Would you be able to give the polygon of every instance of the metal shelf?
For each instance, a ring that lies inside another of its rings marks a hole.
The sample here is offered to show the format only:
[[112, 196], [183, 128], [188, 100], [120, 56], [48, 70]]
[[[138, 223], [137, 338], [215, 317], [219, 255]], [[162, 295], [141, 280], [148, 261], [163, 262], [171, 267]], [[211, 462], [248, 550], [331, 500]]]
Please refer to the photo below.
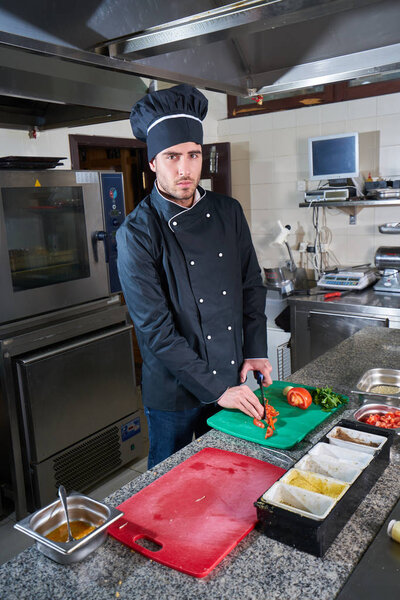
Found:
[[314, 206], [325, 207], [337, 207], [350, 208], [358, 206], [359, 207], [391, 206], [400, 206], [400, 199], [388, 199], [374, 200], [358, 199], [356, 200], [334, 201], [325, 201], [303, 202], [298, 205], [301, 207], [309, 207], [310, 205]]
[[303, 202], [299, 204], [299, 207], [305, 207], [309, 208], [311, 206], [315, 207], [332, 208], [336, 207], [345, 212], [348, 212], [350, 218], [349, 220], [350, 224], [356, 224], [356, 216], [360, 209], [367, 207], [388, 206], [400, 206], [400, 199], [385, 199], [373, 200], [363, 199], [359, 199], [340, 201], [325, 201]]

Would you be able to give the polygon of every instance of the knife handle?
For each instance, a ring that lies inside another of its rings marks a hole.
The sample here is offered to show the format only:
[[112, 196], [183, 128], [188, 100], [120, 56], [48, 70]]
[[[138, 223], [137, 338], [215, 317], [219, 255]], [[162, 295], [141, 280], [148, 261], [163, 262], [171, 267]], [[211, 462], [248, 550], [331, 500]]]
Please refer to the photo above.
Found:
[[255, 371], [254, 374], [256, 380], [259, 385], [261, 386], [263, 381], [264, 377], [260, 371]]

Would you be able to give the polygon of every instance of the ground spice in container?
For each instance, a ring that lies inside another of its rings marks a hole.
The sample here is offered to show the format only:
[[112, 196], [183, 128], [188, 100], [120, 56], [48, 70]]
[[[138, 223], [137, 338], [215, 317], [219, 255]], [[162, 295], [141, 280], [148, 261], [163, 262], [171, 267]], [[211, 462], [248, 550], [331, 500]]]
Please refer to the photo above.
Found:
[[346, 432], [339, 428], [338, 427], [336, 431], [332, 436], [332, 437], [345, 441], [359, 444], [376, 448], [377, 447], [379, 447], [379, 443], [373, 442], [368, 442], [359, 438], [350, 436]]

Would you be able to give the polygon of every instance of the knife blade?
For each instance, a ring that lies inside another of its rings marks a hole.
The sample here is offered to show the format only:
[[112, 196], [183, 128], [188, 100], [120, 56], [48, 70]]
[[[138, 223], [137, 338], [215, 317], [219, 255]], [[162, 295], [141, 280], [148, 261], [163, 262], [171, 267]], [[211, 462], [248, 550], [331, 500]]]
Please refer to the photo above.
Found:
[[262, 404], [263, 406], [263, 415], [261, 420], [264, 420], [266, 417], [266, 405], [263, 387], [263, 383], [262, 383], [264, 378], [261, 372], [257, 371], [255, 373], [255, 377], [258, 384], [260, 388]]

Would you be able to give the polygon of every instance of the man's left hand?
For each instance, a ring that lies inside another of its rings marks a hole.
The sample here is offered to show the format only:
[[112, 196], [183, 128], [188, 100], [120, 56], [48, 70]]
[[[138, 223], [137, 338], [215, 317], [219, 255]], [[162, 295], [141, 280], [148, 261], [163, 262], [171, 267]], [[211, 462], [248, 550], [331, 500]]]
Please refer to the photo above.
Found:
[[268, 386], [272, 384], [271, 374], [272, 367], [268, 359], [246, 359], [243, 363], [240, 374], [240, 379], [241, 383], [245, 382], [247, 378], [247, 373], [250, 371], [259, 371], [263, 376], [263, 385]]

